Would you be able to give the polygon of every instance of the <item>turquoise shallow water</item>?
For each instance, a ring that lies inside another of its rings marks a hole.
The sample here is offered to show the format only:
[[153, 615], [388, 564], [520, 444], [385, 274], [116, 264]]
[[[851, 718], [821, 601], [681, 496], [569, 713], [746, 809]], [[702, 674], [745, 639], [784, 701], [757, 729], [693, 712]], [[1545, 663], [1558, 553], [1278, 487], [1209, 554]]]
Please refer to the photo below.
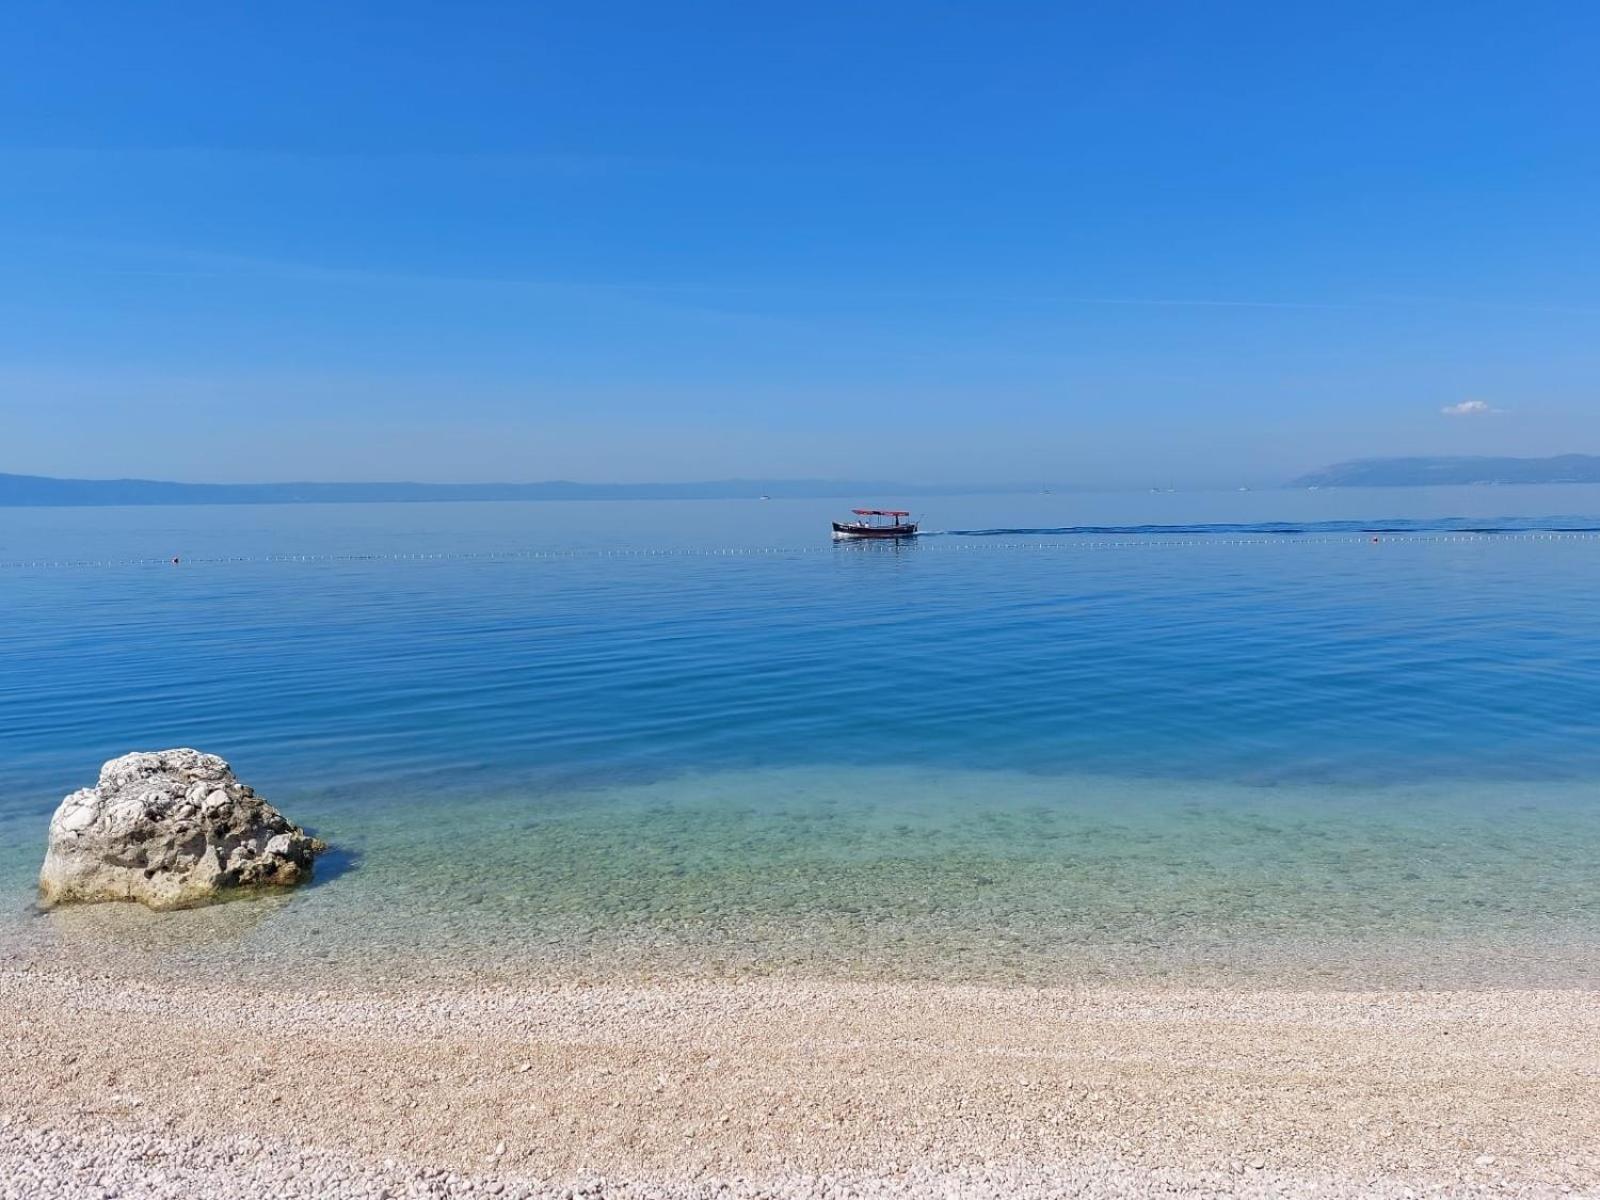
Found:
[[[1042, 981], [1143, 978], [1429, 984], [1594, 983], [1600, 970], [1600, 624], [1594, 619], [1600, 498], [1585, 489], [1476, 490], [1425, 494], [944, 498], [927, 526], [945, 532], [901, 546], [827, 544], [828, 503], [387, 506], [304, 509], [61, 510], [0, 513], [0, 903], [12, 952], [282, 975], [301, 963], [398, 977], [516, 970], [786, 972]], [[120, 907], [36, 916], [26, 910], [50, 808], [110, 756], [133, 748], [183, 744], [220, 752], [269, 797], [338, 846], [316, 886], [286, 900], [158, 918]]]

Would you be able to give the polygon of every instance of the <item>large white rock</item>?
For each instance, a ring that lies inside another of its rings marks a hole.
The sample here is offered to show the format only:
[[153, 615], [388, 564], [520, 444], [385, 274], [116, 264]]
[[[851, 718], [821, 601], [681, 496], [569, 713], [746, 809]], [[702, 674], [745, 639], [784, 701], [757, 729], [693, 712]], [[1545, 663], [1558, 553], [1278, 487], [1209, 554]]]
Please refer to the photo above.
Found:
[[188, 908], [256, 889], [294, 885], [310, 877], [314, 858], [327, 846], [292, 824], [236, 777], [224, 759], [188, 748], [131, 754], [104, 763], [96, 787], [75, 792], [64, 799], [51, 820], [48, 849], [39, 880], [41, 902], [47, 906], [73, 902], [137, 901], [156, 909]]

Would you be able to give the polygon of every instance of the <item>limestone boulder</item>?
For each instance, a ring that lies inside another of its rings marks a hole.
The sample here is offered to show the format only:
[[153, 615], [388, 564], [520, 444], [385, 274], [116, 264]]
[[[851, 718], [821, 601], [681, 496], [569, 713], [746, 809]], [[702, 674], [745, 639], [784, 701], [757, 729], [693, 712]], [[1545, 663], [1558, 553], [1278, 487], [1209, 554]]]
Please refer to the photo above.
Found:
[[76, 791], [63, 800], [50, 822], [48, 847], [39, 882], [41, 902], [47, 906], [78, 902], [137, 901], [157, 910], [191, 907], [261, 890], [296, 885], [310, 878], [315, 857], [328, 847], [306, 833], [240, 781], [221, 757], [186, 748], [155, 752], [129, 754], [103, 764], [96, 787]]

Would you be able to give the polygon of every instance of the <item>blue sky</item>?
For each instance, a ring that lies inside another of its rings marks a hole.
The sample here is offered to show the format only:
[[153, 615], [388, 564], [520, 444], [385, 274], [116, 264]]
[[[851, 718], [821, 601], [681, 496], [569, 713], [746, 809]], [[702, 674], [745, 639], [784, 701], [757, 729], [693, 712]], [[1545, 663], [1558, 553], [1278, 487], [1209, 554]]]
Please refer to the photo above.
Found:
[[930, 3], [174, 4], [10, 3], [0, 15], [0, 471], [201, 479], [689, 479], [743, 475], [1197, 485], [1271, 482], [1334, 459], [1371, 454], [1600, 452], [1600, 13], [1593, 3]]

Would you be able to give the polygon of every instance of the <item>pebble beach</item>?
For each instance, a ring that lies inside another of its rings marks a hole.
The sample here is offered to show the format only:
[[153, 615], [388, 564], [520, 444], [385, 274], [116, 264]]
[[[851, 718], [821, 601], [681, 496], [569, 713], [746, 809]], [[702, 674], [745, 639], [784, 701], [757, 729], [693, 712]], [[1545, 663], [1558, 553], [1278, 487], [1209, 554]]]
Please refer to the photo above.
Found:
[[0, 1033], [9, 1084], [0, 1095], [0, 1196], [11, 1197], [498, 1196], [1411, 1196], [1600, 1195], [1600, 996], [1590, 991], [1339, 992], [1129, 987], [1067, 989], [858, 982], [512, 979], [430, 990], [272, 988], [212, 982], [188, 985], [13, 961], [0, 970]]

